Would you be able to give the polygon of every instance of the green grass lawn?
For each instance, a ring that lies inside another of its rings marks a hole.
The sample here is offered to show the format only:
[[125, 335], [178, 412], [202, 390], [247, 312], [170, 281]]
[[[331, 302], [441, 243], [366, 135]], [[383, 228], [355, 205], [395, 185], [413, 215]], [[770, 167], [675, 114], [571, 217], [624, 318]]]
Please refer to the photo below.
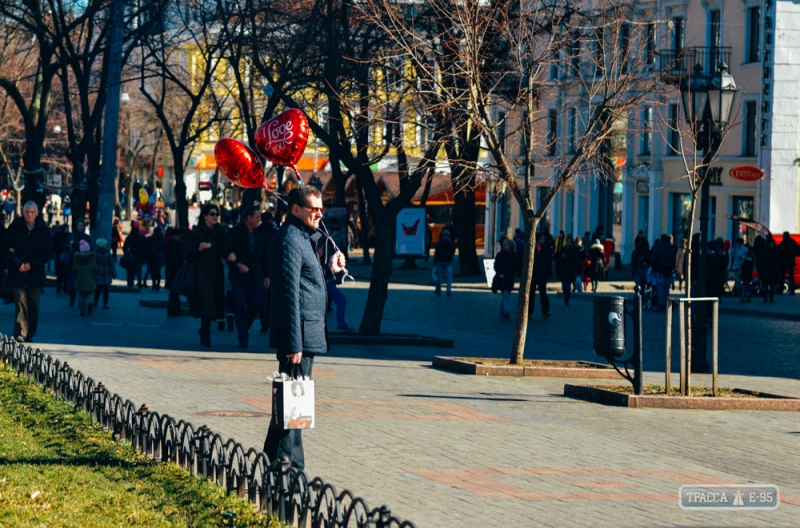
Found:
[[107, 431], [92, 426], [87, 412], [76, 412], [72, 405], [61, 401], [0, 365], [0, 526], [94, 527], [113, 526], [226, 526], [227, 511], [236, 514], [232, 526], [281, 526], [257, 511], [252, 505], [234, 496], [228, 496], [221, 488], [174, 465], [152, 462], [123, 442], [114, 442]]

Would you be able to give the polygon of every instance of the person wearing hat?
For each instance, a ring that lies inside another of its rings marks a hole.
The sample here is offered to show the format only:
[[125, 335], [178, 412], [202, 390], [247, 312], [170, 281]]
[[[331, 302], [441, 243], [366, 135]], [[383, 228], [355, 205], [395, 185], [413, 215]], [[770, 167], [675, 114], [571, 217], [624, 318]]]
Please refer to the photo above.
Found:
[[96, 289], [95, 274], [98, 270], [98, 266], [90, 245], [86, 240], [80, 240], [79, 245], [79, 252], [75, 254], [73, 264], [73, 270], [75, 274], [75, 289], [78, 294], [78, 304], [81, 316], [92, 315], [93, 305], [90, 297]]
[[455, 242], [452, 240], [450, 231], [445, 229], [441, 232], [435, 248], [434, 263], [437, 275], [435, 293], [439, 297], [441, 294], [442, 279], [446, 279], [446, 296], [451, 297], [452, 275], [452, 269], [453, 259], [456, 248]]
[[96, 242], [96, 257], [97, 269], [94, 275], [96, 285], [96, 289], [94, 295], [94, 305], [97, 306], [101, 293], [103, 297], [103, 310], [108, 309], [109, 289], [113, 279], [117, 279], [115, 262], [109, 250], [107, 240], [99, 237]]

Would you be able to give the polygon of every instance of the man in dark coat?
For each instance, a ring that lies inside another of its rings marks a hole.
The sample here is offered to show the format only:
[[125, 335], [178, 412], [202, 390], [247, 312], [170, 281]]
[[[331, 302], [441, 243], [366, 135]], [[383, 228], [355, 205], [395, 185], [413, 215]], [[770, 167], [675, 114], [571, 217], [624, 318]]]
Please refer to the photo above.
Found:
[[440, 296], [441, 292], [442, 282], [445, 281], [446, 289], [446, 296], [451, 297], [452, 281], [452, 271], [454, 255], [456, 249], [456, 245], [449, 230], [445, 229], [441, 232], [435, 248], [434, 263], [436, 271], [435, 291], [435, 295]]
[[171, 284], [183, 264], [183, 247], [180, 230], [172, 227], [167, 229], [166, 236], [165, 265], [165, 287], [169, 292], [167, 312], [167, 317], [174, 317], [182, 315], [180, 304], [180, 294], [170, 289]]
[[233, 298], [234, 319], [240, 348], [247, 348], [249, 340], [248, 332], [259, 310], [261, 293], [265, 285], [265, 275], [263, 270], [268, 266], [263, 245], [263, 238], [257, 229], [261, 221], [261, 213], [256, 206], [243, 207], [241, 222], [230, 230], [225, 239], [222, 252], [227, 261]]
[[[780, 265], [779, 276], [782, 280], [788, 273], [788, 295], [794, 295], [796, 287], [795, 280], [795, 260], [798, 255], [798, 245], [791, 237], [788, 231], [783, 233], [782, 241], [779, 246], [780, 254]], [[780, 292], [780, 287], [778, 291]]]
[[551, 316], [549, 299], [547, 293], [547, 281], [551, 278], [552, 264], [552, 248], [547, 236], [543, 233], [539, 233], [536, 244], [533, 270], [530, 290], [529, 315], [532, 314], [535, 308], [535, 295], [537, 288], [539, 292], [542, 308], [542, 318], [546, 319]]
[[147, 243], [146, 239], [141, 233], [138, 226], [133, 226], [123, 246], [123, 252], [126, 253], [130, 252], [133, 258], [126, 269], [127, 273], [127, 283], [129, 288], [134, 287], [134, 277], [137, 281], [137, 287], [141, 288], [144, 286], [142, 278], [142, 269], [147, 253]]
[[[269, 267], [267, 263], [262, 270], [265, 278], [264, 283], [264, 287], [261, 292], [260, 298], [259, 317], [261, 326], [260, 332], [265, 333], [269, 330], [270, 310], [270, 288]], [[277, 231], [274, 216], [268, 210], [261, 214], [262, 221], [261, 225], [256, 229], [263, 240], [264, 257], [268, 259], [269, 249], [272, 240]]]
[[[271, 300], [273, 304], [271, 315], [270, 346], [276, 350], [280, 371], [294, 377], [311, 377], [314, 355], [327, 352], [329, 348], [328, 333], [325, 314], [326, 308], [326, 292], [325, 279], [315, 248], [322, 235], [318, 230], [323, 210], [321, 192], [315, 188], [307, 185], [295, 188], [288, 195], [289, 216], [273, 238], [269, 251], [269, 266], [271, 282]], [[263, 449], [270, 461], [288, 459], [294, 468], [304, 469], [304, 457], [301, 430], [283, 430], [275, 426], [272, 419]], [[340, 273], [345, 265], [345, 257], [340, 251], [331, 256], [329, 264], [333, 273]]]
[[24, 205], [22, 218], [18, 218], [12, 223], [7, 231], [5, 249], [8, 266], [7, 284], [13, 289], [16, 316], [13, 334], [16, 339], [31, 343], [38, 327], [39, 304], [41, 293], [45, 283], [45, 266], [51, 254], [51, 234], [40, 217], [36, 202], [30, 201]]

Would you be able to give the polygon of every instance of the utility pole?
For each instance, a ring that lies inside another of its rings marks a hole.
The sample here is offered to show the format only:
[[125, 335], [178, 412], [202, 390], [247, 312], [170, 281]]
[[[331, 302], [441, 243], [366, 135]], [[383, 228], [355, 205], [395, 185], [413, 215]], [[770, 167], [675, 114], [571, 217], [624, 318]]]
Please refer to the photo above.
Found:
[[92, 231], [93, 239], [104, 238], [110, 241], [113, 221], [115, 198], [115, 178], [117, 171], [117, 151], [118, 129], [120, 106], [120, 91], [124, 14], [125, 0], [113, 0], [111, 7], [111, 31], [109, 47], [108, 77], [106, 95], [106, 103], [104, 111], [104, 124], [102, 148], [102, 162], [99, 178], [99, 190], [97, 218], [97, 224]]

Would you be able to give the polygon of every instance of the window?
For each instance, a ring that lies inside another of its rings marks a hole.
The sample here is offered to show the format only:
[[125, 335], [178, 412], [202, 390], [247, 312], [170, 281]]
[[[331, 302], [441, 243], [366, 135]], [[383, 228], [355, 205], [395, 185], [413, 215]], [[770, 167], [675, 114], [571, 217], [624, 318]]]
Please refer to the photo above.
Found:
[[645, 61], [646, 65], [651, 66], [655, 64], [656, 54], [656, 50], [655, 35], [656, 27], [655, 23], [647, 23], [645, 27]]
[[668, 133], [668, 146], [667, 155], [679, 155], [681, 151], [680, 122], [680, 108], [678, 104], [670, 104], [668, 110], [668, 124], [669, 128]]
[[651, 153], [652, 137], [652, 107], [647, 106], [642, 109], [642, 133], [641, 154], [648, 155]]
[[570, 75], [577, 77], [580, 75], [580, 38], [577, 34], [572, 34], [572, 39], [569, 45], [569, 53]]
[[552, 109], [548, 113], [547, 149], [548, 155], [556, 155], [557, 137], [558, 114], [556, 110]]
[[747, 33], [745, 57], [747, 62], [760, 62], [760, 6], [748, 8], [747, 15]]
[[630, 28], [629, 24], [625, 23], [620, 26], [618, 47], [620, 58], [620, 72], [625, 74], [628, 70], [628, 61], [627, 61], [630, 45]]
[[682, 50], [684, 46], [684, 38], [685, 32], [684, 17], [676, 17], [672, 19], [672, 39], [671, 46], [673, 50]]
[[[746, 196], [733, 196], [733, 215], [746, 219], [754, 219], [754, 198]], [[740, 237], [744, 239], [745, 243], [751, 243], [754, 241], [755, 231], [737, 221], [732, 221], [732, 241]]]
[[691, 208], [691, 195], [687, 194], [670, 193], [671, 206], [671, 234], [678, 240], [682, 237], [689, 238], [689, 228]]
[[757, 101], [745, 101], [745, 111], [743, 132], [745, 136], [743, 142], [743, 156], [756, 156], [757, 113]]
[[567, 144], [568, 153], [573, 154], [576, 152], [577, 130], [577, 112], [575, 107], [570, 107], [568, 111], [568, 139], [567, 137], [568, 146]]
[[558, 62], [558, 56], [556, 55], [553, 59], [550, 65], [550, 80], [557, 80], [558, 78], [558, 67], [559, 69]]

